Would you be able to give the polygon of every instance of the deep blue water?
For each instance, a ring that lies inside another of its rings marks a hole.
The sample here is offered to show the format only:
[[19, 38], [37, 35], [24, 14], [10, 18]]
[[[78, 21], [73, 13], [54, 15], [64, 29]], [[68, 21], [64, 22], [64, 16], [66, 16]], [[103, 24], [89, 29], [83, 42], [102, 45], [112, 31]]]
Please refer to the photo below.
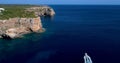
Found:
[[1, 39], [0, 42], [0, 63], [84, 63], [83, 60], [84, 53], [87, 52], [93, 60], [93, 63], [120, 63], [120, 6], [108, 6], [100, 5], [102, 6], [96, 5], [89, 5], [91, 6], [85, 5], [54, 5], [50, 6], [53, 7], [56, 13], [56, 15], [51, 19], [48, 17], [42, 17], [42, 19], [43, 27], [46, 28], [46, 32], [39, 34], [34, 33], [25, 35], [25, 37], [23, 38], [11, 40], [5, 40]]

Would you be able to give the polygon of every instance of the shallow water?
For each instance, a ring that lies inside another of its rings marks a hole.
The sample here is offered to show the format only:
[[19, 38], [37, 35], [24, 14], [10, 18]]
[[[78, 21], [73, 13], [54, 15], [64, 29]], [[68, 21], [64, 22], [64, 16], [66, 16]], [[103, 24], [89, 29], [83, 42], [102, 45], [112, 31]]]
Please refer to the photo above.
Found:
[[42, 17], [42, 19], [43, 27], [46, 28], [46, 32], [39, 34], [34, 33], [25, 35], [25, 37], [23, 38], [11, 40], [5, 40], [1, 39], [0, 42], [0, 63], [84, 63], [83, 60], [84, 53], [86, 53], [87, 52], [91, 57], [93, 61], [93, 63], [120, 63], [119, 58], [120, 54], [120, 42], [119, 36], [120, 38], [120, 6], [96, 6], [72, 5], [51, 5], [55, 10], [56, 11], [56, 15], [51, 19], [48, 17]]

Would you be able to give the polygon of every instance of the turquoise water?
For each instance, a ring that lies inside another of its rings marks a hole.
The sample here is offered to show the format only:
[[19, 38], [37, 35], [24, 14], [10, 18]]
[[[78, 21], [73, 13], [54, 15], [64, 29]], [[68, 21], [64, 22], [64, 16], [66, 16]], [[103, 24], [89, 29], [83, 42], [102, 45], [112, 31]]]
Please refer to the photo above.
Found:
[[56, 13], [56, 15], [52, 18], [46, 17], [42, 17], [42, 19], [43, 27], [46, 28], [46, 32], [38, 34], [34, 33], [25, 35], [23, 38], [16, 39], [12, 40], [6, 40], [0, 39], [0, 63], [84, 63], [83, 60], [84, 53], [88, 53], [92, 59], [93, 61], [93, 63], [120, 63], [119, 58], [120, 54], [120, 38], [119, 40], [120, 34], [120, 6], [102, 6], [90, 5], [92, 6], [84, 5], [54, 5], [50, 6], [53, 7]]

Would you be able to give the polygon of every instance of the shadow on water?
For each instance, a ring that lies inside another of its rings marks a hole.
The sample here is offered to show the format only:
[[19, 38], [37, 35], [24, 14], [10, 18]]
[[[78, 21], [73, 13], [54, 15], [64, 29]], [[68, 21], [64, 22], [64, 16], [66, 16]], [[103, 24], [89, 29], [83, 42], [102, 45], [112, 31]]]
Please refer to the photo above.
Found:
[[[43, 26], [46, 30], [46, 31], [42, 33], [32, 33], [24, 35], [22, 38], [17, 38], [12, 40], [8, 39], [0, 39], [0, 63], [27, 63], [25, 62], [29, 63], [29, 61], [27, 60], [32, 59], [33, 59], [34, 60], [30, 60], [33, 61], [38, 59], [34, 59], [32, 58], [36, 57], [34, 58], [40, 57], [38, 58], [43, 58], [41, 57], [46, 58], [50, 56], [48, 55], [54, 54], [54, 51], [49, 50], [51, 51], [49, 51], [44, 49], [45, 42], [44, 44], [43, 42], [44, 40], [48, 40], [46, 39], [48, 38], [55, 32], [51, 30], [54, 30], [52, 29], [48, 29], [53, 27], [50, 27], [51, 22], [51, 18], [46, 16], [46, 17], [43, 18], [42, 16], [42, 20]], [[38, 55], [40, 56], [37, 56]]]
[[[27, 61], [29, 59], [36, 54], [38, 54], [36, 53], [42, 51], [44, 43], [42, 43], [44, 39], [45, 39], [50, 36], [48, 36], [49, 35], [51, 35], [46, 33], [46, 32], [44, 33], [39, 34], [37, 33], [33, 33], [25, 35], [23, 38], [14, 39], [12, 40], [0, 39], [0, 63], [23, 63]], [[45, 35], [46, 34], [47, 34], [47, 36]], [[49, 56], [49, 53], [48, 54]]]

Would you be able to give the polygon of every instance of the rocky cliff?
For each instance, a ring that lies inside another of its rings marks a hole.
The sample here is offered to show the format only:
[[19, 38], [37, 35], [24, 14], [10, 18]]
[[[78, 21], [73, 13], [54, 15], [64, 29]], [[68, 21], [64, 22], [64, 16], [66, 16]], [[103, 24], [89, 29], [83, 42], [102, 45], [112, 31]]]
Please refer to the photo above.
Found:
[[31, 12], [33, 12], [34, 11], [36, 16], [54, 16], [55, 14], [55, 12], [51, 7], [47, 6], [40, 6], [38, 7], [34, 7], [26, 8], [26, 11]]
[[27, 8], [26, 11], [29, 12], [33, 12], [34, 10], [36, 17], [37, 18], [21, 18], [19, 17], [15, 18], [11, 18], [7, 20], [0, 20], [0, 38], [7, 38], [11, 39], [19, 37], [21, 37], [21, 35], [33, 32], [44, 32], [45, 30], [42, 26], [42, 25], [41, 21], [40, 16], [45, 16], [45, 15], [49, 16], [53, 16], [55, 13], [53, 9], [49, 7], [30, 7], [32, 8]]
[[40, 17], [36, 17], [38, 18], [11, 18], [8, 20], [6, 20], [0, 21], [0, 37], [3, 38], [16, 38], [21, 36], [21, 35], [33, 32], [43, 32], [44, 31], [44, 27], [43, 29], [41, 22]]

